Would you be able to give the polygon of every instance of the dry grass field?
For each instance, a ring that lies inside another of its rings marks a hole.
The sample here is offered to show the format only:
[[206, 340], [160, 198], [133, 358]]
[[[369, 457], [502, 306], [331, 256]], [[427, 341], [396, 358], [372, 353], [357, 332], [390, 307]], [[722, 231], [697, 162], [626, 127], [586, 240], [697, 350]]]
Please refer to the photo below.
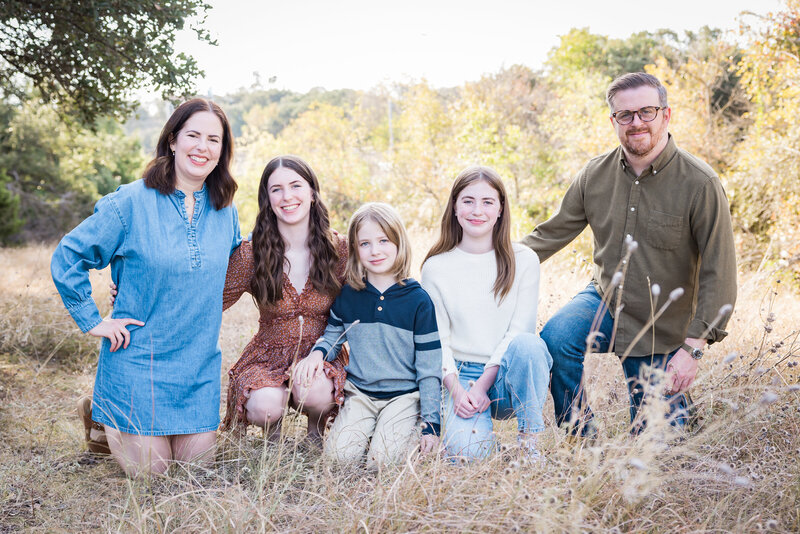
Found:
[[[379, 472], [331, 465], [321, 460], [318, 452], [302, 444], [301, 421], [289, 420], [282, 444], [267, 443], [255, 429], [239, 440], [222, 434], [216, 459], [209, 468], [174, 465], [165, 477], [130, 481], [111, 460], [94, 458], [84, 450], [82, 426], [75, 413], [76, 399], [91, 391], [96, 354], [96, 340], [80, 333], [62, 306], [49, 277], [50, 245], [0, 250], [0, 532], [441, 532], [800, 532], [800, 392], [798, 384], [800, 298], [773, 273], [750, 273], [740, 279], [740, 299], [729, 327], [730, 337], [709, 349], [693, 392], [700, 420], [692, 431], [679, 434], [658, 423], [636, 438], [627, 434], [627, 398], [618, 361], [611, 355], [591, 355], [588, 365], [588, 391], [601, 429], [597, 442], [570, 446], [553, 424], [552, 404], [544, 408], [549, 427], [539, 443], [547, 461], [542, 465], [528, 465], [509, 446], [489, 460], [461, 466], [440, 458], [411, 458], [407, 463]], [[543, 265], [540, 316], [542, 323], [589, 279], [585, 258], [568, 252]], [[256, 329], [257, 314], [246, 297], [224, 316], [222, 331], [223, 371], [233, 362]], [[107, 272], [92, 274], [101, 311], [105, 310]], [[513, 444], [514, 424], [500, 424], [500, 441]]]

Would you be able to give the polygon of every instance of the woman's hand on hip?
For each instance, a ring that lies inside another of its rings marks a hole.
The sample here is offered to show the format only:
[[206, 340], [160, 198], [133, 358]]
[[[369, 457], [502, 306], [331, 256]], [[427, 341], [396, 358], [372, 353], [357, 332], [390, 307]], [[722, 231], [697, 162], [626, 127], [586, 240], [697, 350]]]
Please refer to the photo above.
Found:
[[116, 318], [112, 319], [105, 319], [86, 333], [96, 337], [104, 337], [109, 339], [111, 343], [110, 352], [114, 352], [120, 348], [127, 348], [130, 341], [130, 333], [127, 328], [127, 325], [131, 325], [144, 326], [145, 323], [135, 319], [129, 318]]

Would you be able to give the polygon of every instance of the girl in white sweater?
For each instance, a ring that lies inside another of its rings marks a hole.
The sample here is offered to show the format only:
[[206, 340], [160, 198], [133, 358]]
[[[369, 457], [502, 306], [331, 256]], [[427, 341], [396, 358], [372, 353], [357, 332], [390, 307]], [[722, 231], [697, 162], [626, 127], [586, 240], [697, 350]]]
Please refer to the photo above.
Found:
[[545, 344], [535, 332], [539, 281], [539, 259], [528, 247], [510, 243], [510, 216], [505, 189], [501, 179], [495, 171], [486, 167], [470, 167], [461, 172], [454, 182], [442, 220], [439, 240], [429, 251], [422, 268], [422, 284], [434, 303], [442, 348], [443, 379], [447, 392], [444, 427], [444, 439], [449, 455], [471, 458], [485, 456], [495, 448], [492, 420], [517, 416], [520, 446], [529, 457], [539, 458], [534, 436], [544, 428], [542, 413], [547, 394], [552, 359]]

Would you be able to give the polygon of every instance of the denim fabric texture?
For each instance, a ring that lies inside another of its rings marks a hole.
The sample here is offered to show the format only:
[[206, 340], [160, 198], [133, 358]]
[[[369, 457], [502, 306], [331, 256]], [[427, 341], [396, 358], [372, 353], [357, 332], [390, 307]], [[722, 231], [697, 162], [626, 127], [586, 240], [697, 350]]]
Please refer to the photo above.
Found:
[[[587, 350], [586, 339], [590, 332], [602, 300], [593, 284], [589, 284], [551, 318], [542, 330], [541, 335], [553, 357], [552, 376], [550, 387], [554, 402], [557, 425], [571, 424], [574, 417], [574, 430], [580, 428], [585, 435], [589, 428], [587, 424], [593, 417], [591, 407], [580, 404], [581, 393], [580, 389], [585, 354]], [[645, 398], [643, 383], [649, 379], [645, 376], [639, 378], [645, 366], [663, 369], [677, 350], [669, 354], [659, 354], [643, 357], [626, 357], [622, 364], [628, 388], [630, 404], [630, 418], [633, 423]], [[613, 331], [614, 321], [609, 311], [605, 308], [602, 318], [597, 318], [598, 325], [591, 352], [604, 353], [612, 351], [613, 347], [609, 346]], [[688, 421], [689, 402], [683, 393], [665, 397], [669, 402], [669, 412], [674, 424], [683, 425]], [[633, 430], [640, 430], [642, 421]]]
[[110, 267], [112, 279], [119, 289], [112, 317], [137, 319], [145, 323], [144, 327], [128, 326], [131, 336], [128, 348], [111, 353], [109, 339], [102, 339], [93, 397], [92, 416], [95, 421], [131, 434], [150, 435], [190, 434], [216, 430], [219, 422], [221, 352], [218, 341], [222, 310], [222, 295], [229, 256], [241, 240], [237, 211], [233, 205], [217, 211], [210, 202], [205, 188], [194, 193], [196, 202], [191, 223], [185, 211], [183, 191], [164, 195], [138, 181], [122, 186], [97, 202], [94, 213], [63, 238], [54, 252], [51, 265], [53, 279], [67, 309], [82, 330], [86, 332], [101, 322], [101, 317], [92, 297], [89, 270]]
[[[549, 377], [552, 359], [543, 340], [537, 334], [523, 333], [512, 339], [501, 361], [494, 384], [487, 393], [491, 402], [491, 408], [468, 419], [461, 418], [454, 413], [453, 400], [448, 390], [446, 394], [444, 441], [448, 454], [461, 457], [474, 458], [485, 457], [496, 448], [492, 419], [507, 419], [516, 416], [519, 432], [534, 433], [544, 429], [542, 410], [547, 397]], [[483, 374], [485, 365], [481, 363], [456, 361], [459, 382], [466, 389]]]

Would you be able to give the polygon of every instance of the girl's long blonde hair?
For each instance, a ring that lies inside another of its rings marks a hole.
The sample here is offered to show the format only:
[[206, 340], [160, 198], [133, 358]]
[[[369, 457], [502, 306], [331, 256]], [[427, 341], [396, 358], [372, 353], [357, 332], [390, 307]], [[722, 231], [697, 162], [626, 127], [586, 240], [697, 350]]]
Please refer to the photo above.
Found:
[[443, 213], [439, 240], [431, 248], [427, 254], [423, 263], [433, 256], [452, 250], [462, 241], [463, 231], [455, 215], [456, 204], [459, 194], [468, 186], [478, 181], [485, 181], [497, 191], [501, 207], [500, 215], [493, 229], [492, 241], [496, 259], [497, 269], [497, 276], [492, 289], [496, 298], [500, 301], [508, 294], [512, 287], [515, 275], [515, 259], [510, 236], [510, 214], [507, 204], [507, 194], [502, 180], [496, 171], [488, 167], [480, 166], [472, 166], [463, 170], [456, 178], [452, 186], [447, 205]]
[[397, 248], [397, 255], [391, 272], [402, 286], [404, 280], [410, 276], [410, 272], [412, 255], [409, 240], [405, 228], [399, 215], [389, 204], [377, 202], [363, 204], [352, 216], [349, 224], [348, 235], [348, 258], [346, 272], [346, 282], [356, 290], [363, 290], [366, 286], [364, 282], [366, 271], [360, 261], [358, 251], [358, 231], [365, 221], [372, 221], [379, 225], [388, 238]]

